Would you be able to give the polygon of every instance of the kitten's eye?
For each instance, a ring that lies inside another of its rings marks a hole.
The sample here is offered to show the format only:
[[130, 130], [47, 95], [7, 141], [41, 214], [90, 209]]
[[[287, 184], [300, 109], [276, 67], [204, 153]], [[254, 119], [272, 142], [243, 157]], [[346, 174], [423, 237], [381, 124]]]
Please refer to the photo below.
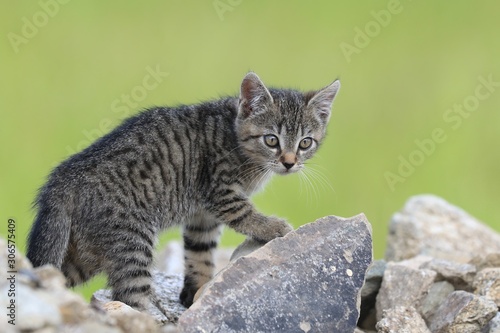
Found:
[[266, 145], [272, 148], [275, 148], [277, 145], [278, 147], [279, 142], [278, 138], [274, 135], [265, 135], [264, 137], [264, 141]]
[[312, 138], [307, 137], [307, 138], [302, 139], [299, 144], [299, 148], [304, 150], [309, 149], [312, 143]]

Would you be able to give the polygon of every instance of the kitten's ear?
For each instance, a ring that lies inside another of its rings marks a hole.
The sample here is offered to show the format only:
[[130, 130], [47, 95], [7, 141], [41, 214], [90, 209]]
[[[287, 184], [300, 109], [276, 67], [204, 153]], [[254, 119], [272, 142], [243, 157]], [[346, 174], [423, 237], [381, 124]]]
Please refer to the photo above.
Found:
[[335, 80], [332, 84], [320, 90], [313, 94], [309, 94], [310, 98], [307, 105], [313, 109], [317, 114], [322, 121], [326, 124], [328, 123], [331, 113], [331, 108], [334, 100], [340, 87], [340, 80]]
[[267, 106], [273, 103], [273, 99], [268, 90], [258, 76], [254, 72], [249, 72], [244, 78], [242, 82], [241, 87], [239, 101], [239, 111], [241, 115], [245, 118], [257, 112], [265, 110]]

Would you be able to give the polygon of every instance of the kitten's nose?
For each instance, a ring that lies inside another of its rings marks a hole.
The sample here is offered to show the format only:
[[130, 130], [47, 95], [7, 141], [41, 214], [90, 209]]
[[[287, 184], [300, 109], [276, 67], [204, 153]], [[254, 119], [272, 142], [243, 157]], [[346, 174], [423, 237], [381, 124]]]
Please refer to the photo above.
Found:
[[288, 152], [281, 156], [280, 160], [287, 170], [289, 170], [294, 166], [297, 161], [297, 158], [295, 154], [290, 152]]

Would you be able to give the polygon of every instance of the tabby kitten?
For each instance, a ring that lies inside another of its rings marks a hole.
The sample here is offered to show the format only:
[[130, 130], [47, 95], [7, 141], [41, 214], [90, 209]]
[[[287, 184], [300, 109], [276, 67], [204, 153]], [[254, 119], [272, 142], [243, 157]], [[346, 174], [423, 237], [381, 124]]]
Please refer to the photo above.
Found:
[[268, 89], [255, 73], [248, 73], [242, 81], [239, 98], [227, 98], [209, 102], [172, 108], [155, 107], [127, 120], [121, 125], [78, 154], [72, 156], [55, 168], [36, 199], [37, 215], [29, 236], [27, 256], [35, 266], [51, 264], [62, 270], [70, 287], [85, 282], [98, 273], [106, 272], [114, 298], [143, 311], [152, 304], [160, 308], [151, 283], [154, 247], [160, 230], [177, 225], [182, 225], [185, 253], [185, 280], [179, 301], [188, 308], [198, 288], [212, 278], [214, 267], [212, 256], [224, 224], [263, 243], [290, 232], [292, 228], [285, 220], [260, 214], [250, 202], [249, 196], [263, 186], [272, 174], [290, 174], [301, 170], [306, 160], [312, 157], [324, 137], [334, 98], [340, 86], [339, 80], [320, 90], [303, 94], [294, 90]]

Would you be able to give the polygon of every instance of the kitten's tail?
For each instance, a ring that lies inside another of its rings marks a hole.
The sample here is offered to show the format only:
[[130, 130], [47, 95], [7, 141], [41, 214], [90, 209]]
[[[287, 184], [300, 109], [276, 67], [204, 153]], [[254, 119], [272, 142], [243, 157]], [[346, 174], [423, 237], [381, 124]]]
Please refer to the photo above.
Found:
[[60, 270], [68, 245], [70, 236], [71, 222], [70, 217], [63, 205], [59, 206], [48, 204], [49, 201], [42, 192], [37, 201], [38, 211], [28, 238], [27, 257], [35, 267], [41, 266], [47, 264], [51, 264]]

